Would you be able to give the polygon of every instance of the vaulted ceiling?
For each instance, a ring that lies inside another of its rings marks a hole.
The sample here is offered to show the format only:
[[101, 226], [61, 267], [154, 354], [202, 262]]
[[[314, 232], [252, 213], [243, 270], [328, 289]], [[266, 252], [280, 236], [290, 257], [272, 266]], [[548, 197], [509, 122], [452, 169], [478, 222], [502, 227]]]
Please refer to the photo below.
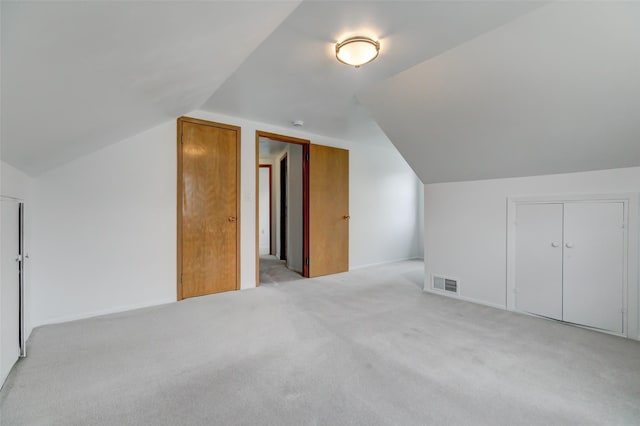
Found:
[[[409, 1], [200, 2], [178, 1], [174, 2], [2, 2], [2, 160], [34, 175], [199, 108], [287, 127], [300, 118], [309, 132], [370, 144], [394, 144], [425, 183], [551, 173], [640, 165], [640, 79], [640, 12], [640, 3], [602, 3], [480, 2], [421, 2]], [[379, 59], [356, 70], [335, 61], [333, 49], [335, 42], [354, 34], [372, 36], [382, 41]]]
[[2, 159], [33, 175], [121, 140], [200, 107], [300, 2], [191, 2], [187, 1], [127, 2], [6, 2], [2, 1]]

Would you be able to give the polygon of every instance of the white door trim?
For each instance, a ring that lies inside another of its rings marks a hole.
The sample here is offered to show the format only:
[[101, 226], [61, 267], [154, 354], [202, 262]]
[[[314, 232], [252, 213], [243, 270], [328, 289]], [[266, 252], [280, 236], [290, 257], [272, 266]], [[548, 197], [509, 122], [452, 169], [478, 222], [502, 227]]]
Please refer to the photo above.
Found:
[[507, 232], [506, 295], [505, 295], [507, 310], [520, 312], [516, 309], [515, 265], [516, 210], [518, 204], [557, 203], [586, 202], [622, 202], [624, 206], [624, 222], [625, 226], [624, 241], [625, 248], [624, 257], [623, 310], [624, 308], [622, 336], [640, 340], [640, 317], [639, 313], [640, 301], [638, 262], [639, 263], [638, 239], [639, 233], [639, 198], [637, 193], [611, 193], [607, 194], [575, 194], [539, 196], [513, 196], [507, 198]]

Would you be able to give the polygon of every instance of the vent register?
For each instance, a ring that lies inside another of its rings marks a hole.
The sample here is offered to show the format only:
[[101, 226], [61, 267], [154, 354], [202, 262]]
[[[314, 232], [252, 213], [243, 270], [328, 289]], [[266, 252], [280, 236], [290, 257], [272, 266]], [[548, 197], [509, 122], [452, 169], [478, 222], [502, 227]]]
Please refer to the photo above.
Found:
[[458, 281], [454, 279], [438, 276], [433, 275], [432, 278], [432, 289], [442, 291], [449, 293], [458, 294]]

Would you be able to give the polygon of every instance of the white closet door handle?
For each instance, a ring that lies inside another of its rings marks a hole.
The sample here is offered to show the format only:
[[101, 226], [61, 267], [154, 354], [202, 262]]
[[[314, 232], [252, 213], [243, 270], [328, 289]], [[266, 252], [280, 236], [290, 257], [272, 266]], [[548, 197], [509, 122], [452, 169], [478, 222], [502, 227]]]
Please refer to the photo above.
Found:
[[553, 242], [552, 241], [551, 246], [555, 248], [558, 247], [559, 247], [560, 244], [557, 242]]
[[565, 246], [567, 248], [572, 248], [575, 246], [571, 243], [566, 243]]

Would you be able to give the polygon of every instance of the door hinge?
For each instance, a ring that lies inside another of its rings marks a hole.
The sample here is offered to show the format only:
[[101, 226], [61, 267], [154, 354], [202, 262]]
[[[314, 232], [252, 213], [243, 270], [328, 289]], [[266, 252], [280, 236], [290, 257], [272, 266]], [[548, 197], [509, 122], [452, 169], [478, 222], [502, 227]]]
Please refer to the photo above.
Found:
[[182, 132], [181, 135], [181, 144], [184, 144], [184, 137]]
[[305, 259], [306, 266], [307, 265], [311, 264], [310, 263], [310, 261], [308, 257]]
[[308, 152], [306, 155], [306, 161], [309, 161], [310, 159], [310, 155]]
[[183, 275], [181, 272], [180, 281], [181, 285], [183, 282]]

